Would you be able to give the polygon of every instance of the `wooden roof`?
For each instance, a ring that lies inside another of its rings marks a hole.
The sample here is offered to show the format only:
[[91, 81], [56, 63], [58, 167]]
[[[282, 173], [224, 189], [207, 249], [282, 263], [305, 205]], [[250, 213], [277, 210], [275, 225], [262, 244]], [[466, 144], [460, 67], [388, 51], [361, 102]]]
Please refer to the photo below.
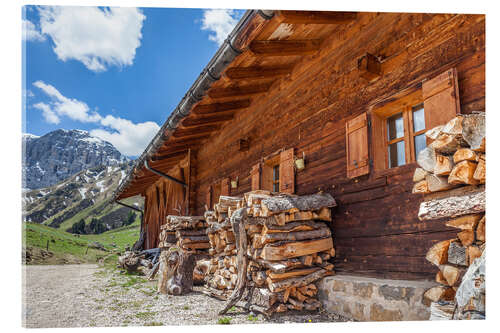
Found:
[[[240, 45], [245, 45], [244, 51], [229, 64], [223, 73], [222, 77], [211, 85], [207, 93], [198, 103], [193, 106], [190, 113], [182, 119], [174, 130], [165, 130], [164, 136], [169, 138], [151, 154], [148, 164], [153, 168], [166, 173], [186, 157], [188, 149], [195, 151], [225, 126], [232, 121], [236, 113], [246, 112], [252, 101], [268, 91], [281, 80], [290, 79], [294, 68], [297, 64], [313, 57], [320, 49], [323, 41], [338, 30], [347, 28], [357, 17], [357, 13], [347, 12], [280, 11], [275, 11], [274, 17], [263, 23], [250, 24], [250, 30], [245, 33], [246, 40], [240, 41]], [[128, 183], [115, 198], [120, 199], [140, 194], [158, 180], [159, 176], [141, 166], [133, 169]]]

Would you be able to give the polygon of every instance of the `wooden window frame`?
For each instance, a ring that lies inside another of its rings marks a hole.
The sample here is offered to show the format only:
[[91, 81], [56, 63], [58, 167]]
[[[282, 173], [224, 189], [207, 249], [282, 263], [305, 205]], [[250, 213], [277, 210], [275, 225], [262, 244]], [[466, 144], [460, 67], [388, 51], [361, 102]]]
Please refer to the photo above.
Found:
[[[383, 173], [389, 170], [397, 170], [415, 162], [416, 160], [414, 137], [426, 132], [427, 128], [414, 133], [413, 118], [413, 107], [417, 105], [423, 104], [422, 90], [420, 86], [402, 94], [391, 98], [385, 103], [379, 103], [379, 106], [374, 106], [371, 111], [372, 125], [372, 150], [374, 158], [374, 171], [377, 173]], [[405, 164], [390, 168], [389, 165], [389, 159], [388, 146], [390, 144], [405, 140]], [[404, 133], [403, 137], [394, 139], [389, 141], [388, 136], [387, 119], [392, 116], [402, 112], [404, 128]]]
[[[274, 184], [276, 183], [274, 179], [274, 168], [278, 167], [279, 169], [280, 163], [280, 151], [277, 152], [263, 159], [262, 168], [262, 181], [261, 183], [262, 189], [267, 190], [274, 192]], [[279, 189], [279, 177], [277, 183]]]

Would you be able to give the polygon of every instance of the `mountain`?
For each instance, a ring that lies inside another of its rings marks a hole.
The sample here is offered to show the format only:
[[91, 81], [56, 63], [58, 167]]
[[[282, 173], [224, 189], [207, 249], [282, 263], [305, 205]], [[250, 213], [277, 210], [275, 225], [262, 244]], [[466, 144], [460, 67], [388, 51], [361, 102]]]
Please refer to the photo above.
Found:
[[130, 160], [120, 153], [111, 143], [92, 136], [87, 131], [79, 130], [67, 130], [61, 129], [46, 134], [40, 137], [30, 134], [23, 134], [23, 188], [30, 189], [38, 189], [51, 186], [83, 170], [99, 166], [117, 166]]
[[[129, 161], [113, 166], [100, 166], [84, 170], [53, 186], [34, 190], [28, 190], [23, 193], [23, 217], [26, 222], [38, 223], [68, 231], [74, 223], [83, 219], [88, 225], [94, 217], [103, 222], [107, 230], [123, 226], [131, 210], [115, 203], [111, 202], [113, 192], [133, 166], [133, 162]], [[135, 198], [131, 198], [123, 201], [132, 206], [136, 201], [142, 207], [142, 202]], [[140, 219], [139, 214], [136, 214], [135, 220]]]

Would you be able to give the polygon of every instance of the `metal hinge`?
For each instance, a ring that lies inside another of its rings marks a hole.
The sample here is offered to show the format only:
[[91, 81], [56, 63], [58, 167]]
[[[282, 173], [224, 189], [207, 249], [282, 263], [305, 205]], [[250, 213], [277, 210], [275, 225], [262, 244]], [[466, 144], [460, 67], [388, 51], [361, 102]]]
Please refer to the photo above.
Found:
[[371, 128], [372, 123], [370, 118], [369, 120], [368, 118], [367, 123], [368, 128]]

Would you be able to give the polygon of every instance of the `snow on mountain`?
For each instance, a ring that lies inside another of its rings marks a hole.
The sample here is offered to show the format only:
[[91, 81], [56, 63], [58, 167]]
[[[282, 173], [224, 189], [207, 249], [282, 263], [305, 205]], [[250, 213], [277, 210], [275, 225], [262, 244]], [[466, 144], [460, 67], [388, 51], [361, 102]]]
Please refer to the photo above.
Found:
[[53, 185], [83, 170], [99, 166], [117, 166], [130, 160], [123, 155], [110, 143], [101, 139], [91, 136], [87, 131], [79, 130], [65, 130], [61, 129], [46, 134], [40, 137], [26, 133], [23, 134], [23, 151], [24, 155], [23, 168], [23, 188], [36, 189]]

